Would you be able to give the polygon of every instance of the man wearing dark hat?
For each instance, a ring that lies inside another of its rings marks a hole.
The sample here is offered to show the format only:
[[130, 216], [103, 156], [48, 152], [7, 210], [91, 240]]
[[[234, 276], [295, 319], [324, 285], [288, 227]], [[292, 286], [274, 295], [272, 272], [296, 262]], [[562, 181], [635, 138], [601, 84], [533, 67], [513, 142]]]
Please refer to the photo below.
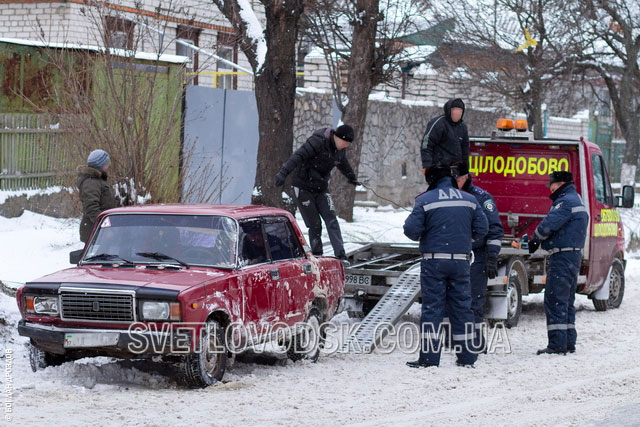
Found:
[[83, 215], [80, 224], [80, 240], [86, 244], [95, 222], [99, 214], [105, 210], [114, 208], [116, 204], [112, 188], [107, 181], [107, 170], [110, 163], [110, 158], [107, 152], [100, 149], [91, 152], [88, 157], [86, 166], [82, 165], [77, 168], [78, 177], [77, 184], [79, 191], [79, 198], [82, 204], [83, 210]]
[[581, 251], [584, 246], [589, 218], [587, 210], [576, 190], [571, 172], [557, 170], [550, 175], [549, 187], [551, 192], [552, 205], [549, 212], [536, 229], [534, 238], [529, 242], [529, 253], [534, 253], [540, 246], [551, 253], [549, 263], [544, 298], [544, 304], [547, 322], [548, 344], [546, 348], [539, 350], [536, 354], [563, 354], [575, 352], [576, 338], [574, 301], [582, 255]]
[[276, 176], [275, 181], [276, 186], [282, 186], [287, 176], [293, 172], [292, 184], [295, 192], [297, 205], [305, 223], [309, 230], [309, 237], [312, 254], [317, 255], [323, 255], [323, 246], [321, 238], [322, 228], [321, 217], [324, 221], [336, 257], [346, 260], [340, 227], [335, 214], [335, 209], [331, 196], [327, 191], [332, 169], [336, 166], [349, 181], [352, 185], [359, 185], [357, 178], [346, 157], [345, 149], [349, 147], [354, 138], [354, 131], [351, 126], [344, 124], [335, 129], [323, 128], [315, 131], [312, 135], [284, 164]]
[[463, 366], [472, 366], [478, 355], [473, 351], [474, 327], [474, 316], [471, 308], [470, 271], [469, 266], [472, 240], [482, 239], [487, 233], [487, 220], [475, 197], [458, 189], [449, 167], [434, 166], [424, 175], [430, 188], [417, 197], [413, 210], [404, 223], [404, 232], [407, 237], [420, 242], [419, 247], [423, 257], [421, 261], [422, 312], [421, 319], [422, 345], [418, 361], [406, 362], [408, 366], [416, 368], [438, 366], [440, 362], [441, 342], [441, 324], [448, 307], [452, 333], [451, 339], [457, 355], [457, 364]]
[[432, 166], [437, 165], [450, 165], [460, 163], [466, 164], [468, 169], [469, 145], [469, 140], [467, 126], [463, 121], [463, 117], [465, 109], [465, 105], [461, 98], [455, 98], [446, 102], [444, 106], [444, 114], [429, 121], [422, 139], [421, 148], [421, 154], [423, 173]]
[[501, 248], [501, 244], [504, 231], [493, 196], [485, 190], [477, 186], [473, 185], [471, 176], [464, 163], [459, 166], [459, 175], [456, 179], [459, 188], [475, 197], [488, 220], [488, 232], [485, 237], [473, 241], [472, 246], [474, 257], [474, 261], [470, 268], [470, 273], [472, 305], [475, 321], [475, 333], [474, 347], [480, 352], [486, 352], [486, 342], [483, 331], [484, 319], [484, 306], [488, 280], [497, 277], [497, 258]]

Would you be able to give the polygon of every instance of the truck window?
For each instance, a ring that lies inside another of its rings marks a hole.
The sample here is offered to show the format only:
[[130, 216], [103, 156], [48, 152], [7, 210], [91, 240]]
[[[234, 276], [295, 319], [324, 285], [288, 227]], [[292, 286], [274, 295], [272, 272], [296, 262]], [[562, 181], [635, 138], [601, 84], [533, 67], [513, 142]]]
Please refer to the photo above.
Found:
[[291, 243], [286, 222], [275, 222], [266, 224], [264, 228], [271, 256], [273, 261], [289, 259], [294, 258]]
[[597, 154], [592, 154], [592, 161], [594, 177], [594, 184], [596, 200], [604, 204], [613, 205], [613, 198], [607, 172], [602, 157]]

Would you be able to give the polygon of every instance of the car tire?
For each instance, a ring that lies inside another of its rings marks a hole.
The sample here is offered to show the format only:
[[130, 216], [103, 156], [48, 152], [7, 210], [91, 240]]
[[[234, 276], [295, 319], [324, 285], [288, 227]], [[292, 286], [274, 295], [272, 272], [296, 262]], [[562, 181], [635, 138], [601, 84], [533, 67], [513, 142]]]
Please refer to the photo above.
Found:
[[293, 336], [290, 343], [287, 346], [287, 355], [289, 359], [295, 362], [302, 360], [309, 360], [313, 362], [317, 361], [324, 344], [326, 337], [326, 332], [325, 328], [322, 324], [322, 318], [318, 308], [312, 308], [305, 323], [305, 330]]
[[517, 326], [522, 312], [522, 289], [520, 281], [517, 276], [510, 276], [507, 288], [507, 318], [504, 323], [507, 328], [511, 328]]
[[209, 319], [201, 329], [200, 344], [196, 352], [185, 356], [183, 359], [181, 368], [184, 382], [189, 386], [195, 388], [203, 388], [214, 384], [223, 378], [227, 364], [228, 354], [228, 350], [225, 344], [225, 331], [219, 322]]
[[624, 296], [625, 283], [624, 268], [621, 261], [616, 258], [613, 262], [610, 276], [609, 293], [609, 298], [605, 300], [593, 299], [593, 303], [596, 311], [605, 311], [608, 309], [618, 308], [621, 304]]
[[37, 372], [38, 370], [42, 370], [50, 366], [58, 366], [66, 362], [66, 359], [64, 355], [59, 355], [47, 352], [39, 348], [32, 344], [29, 344], [29, 359], [31, 368], [33, 372]]

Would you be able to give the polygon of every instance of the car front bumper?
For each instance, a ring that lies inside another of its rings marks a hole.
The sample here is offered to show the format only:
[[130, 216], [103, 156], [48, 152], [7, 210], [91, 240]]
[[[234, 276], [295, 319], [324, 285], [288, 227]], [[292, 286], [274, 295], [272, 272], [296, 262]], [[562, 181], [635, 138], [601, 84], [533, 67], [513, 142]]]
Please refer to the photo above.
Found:
[[188, 331], [173, 331], [169, 329], [135, 331], [137, 330], [82, 328], [74, 328], [40, 324], [28, 322], [23, 319], [18, 323], [18, 331], [20, 335], [30, 338], [38, 348], [58, 354], [63, 354], [71, 352], [79, 352], [109, 355], [119, 355], [129, 357], [173, 354], [175, 355], [192, 353], [193, 334]]

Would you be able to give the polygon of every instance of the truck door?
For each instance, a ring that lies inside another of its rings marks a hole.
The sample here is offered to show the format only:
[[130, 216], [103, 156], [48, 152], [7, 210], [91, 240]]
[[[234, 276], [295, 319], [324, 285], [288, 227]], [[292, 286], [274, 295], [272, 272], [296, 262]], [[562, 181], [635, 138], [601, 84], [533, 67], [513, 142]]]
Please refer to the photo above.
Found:
[[591, 154], [591, 164], [593, 172], [593, 191], [589, 193], [591, 212], [590, 249], [589, 271], [587, 284], [583, 292], [588, 292], [599, 289], [603, 284], [606, 278], [617, 249], [618, 223], [619, 218], [618, 213], [614, 206], [614, 200], [605, 163], [600, 153], [592, 149]]
[[290, 326], [299, 321], [305, 320], [304, 306], [306, 301], [306, 296], [310, 293], [305, 288], [305, 280], [304, 263], [309, 264], [297, 240], [293, 238], [293, 234], [288, 219], [284, 217], [276, 217], [267, 219], [264, 228], [270, 255], [273, 262], [270, 268], [277, 277], [273, 277], [275, 287], [276, 311], [279, 320]]

